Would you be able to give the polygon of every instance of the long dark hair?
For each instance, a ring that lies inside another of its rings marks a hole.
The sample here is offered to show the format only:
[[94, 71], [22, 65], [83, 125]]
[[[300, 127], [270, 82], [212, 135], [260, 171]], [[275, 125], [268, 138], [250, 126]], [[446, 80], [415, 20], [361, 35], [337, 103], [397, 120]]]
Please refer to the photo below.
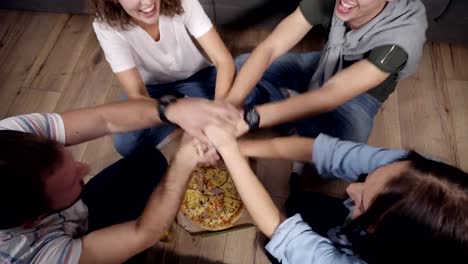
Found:
[[29, 221], [34, 221], [41, 215], [50, 212], [50, 208], [48, 202], [45, 192], [44, 179], [62, 160], [59, 144], [52, 140], [29, 133], [8, 130], [4, 130], [0, 132], [0, 182], [2, 190], [0, 192], [0, 210], [3, 214], [0, 218], [0, 229], [5, 229], [19, 226]]
[[354, 220], [343, 229], [352, 244], [354, 251], [364, 260], [369, 263], [468, 263], [468, 174], [452, 166], [425, 158], [415, 152], [411, 152], [408, 158], [410, 162], [410, 169], [401, 175], [390, 181], [385, 188], [374, 200], [366, 212]]
[[[93, 14], [95, 18], [106, 23], [112, 27], [119, 29], [127, 29], [131, 24], [130, 16], [125, 11], [117, 0], [88, 0], [91, 14]], [[171, 17], [177, 15], [181, 15], [184, 11], [180, 0], [161, 0], [160, 9], [160, 14]]]

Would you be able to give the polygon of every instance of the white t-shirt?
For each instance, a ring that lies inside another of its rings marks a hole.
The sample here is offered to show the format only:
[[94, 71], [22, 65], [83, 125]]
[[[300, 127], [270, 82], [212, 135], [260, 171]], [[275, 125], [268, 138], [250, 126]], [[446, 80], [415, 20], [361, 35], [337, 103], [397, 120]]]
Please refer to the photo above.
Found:
[[[18, 227], [4, 230], [0, 230], [0, 263], [78, 263], [81, 253], [82, 246], [80, 237], [84, 235], [87, 230], [88, 210], [85, 204], [80, 200], [70, 207], [60, 212], [50, 215], [38, 223], [35, 227], [29, 228]], [[0, 130], [14, 130], [32, 133], [52, 139], [65, 144], [65, 130], [62, 118], [59, 114], [29, 114], [0, 120]], [[18, 195], [21, 195], [21, 191], [18, 191]]]
[[210, 64], [202, 55], [193, 42], [190, 35], [197, 39], [212, 29], [212, 23], [204, 11], [198, 0], [181, 0], [184, 14], [171, 17], [165, 16], [160, 16], [159, 20], [160, 40], [157, 42], [139, 26], [132, 26], [127, 30], [121, 30], [113, 28], [104, 22], [96, 21], [93, 22], [94, 30], [112, 70], [116, 73], [131, 69], [136, 67], [141, 75], [145, 84], [158, 84], [171, 82], [185, 79], [202, 69], [208, 67]]

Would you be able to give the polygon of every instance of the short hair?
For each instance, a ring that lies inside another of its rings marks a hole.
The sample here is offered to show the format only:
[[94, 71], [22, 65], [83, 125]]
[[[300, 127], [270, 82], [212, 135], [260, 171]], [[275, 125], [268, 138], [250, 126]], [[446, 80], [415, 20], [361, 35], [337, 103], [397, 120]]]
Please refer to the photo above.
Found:
[[345, 226], [344, 230], [351, 242], [354, 250], [362, 259], [369, 263], [468, 263], [468, 174], [459, 169], [444, 163], [427, 159], [415, 152], [410, 152], [408, 158], [411, 167], [406, 171], [388, 182], [381, 193], [373, 201], [368, 210]]
[[[89, 0], [89, 5], [91, 13], [97, 20], [102, 21], [106, 23], [110, 26], [119, 29], [127, 30], [132, 24], [130, 18], [131, 18], [118, 2], [117, 0]], [[160, 11], [160, 15], [170, 16], [170, 17], [183, 14], [184, 11], [180, 0], [161, 0]]]
[[5, 229], [19, 226], [28, 221], [33, 221], [42, 214], [50, 212], [50, 206], [45, 191], [45, 187], [44, 183], [45, 175], [49, 175], [62, 160], [62, 157], [59, 143], [53, 140], [29, 133], [9, 130], [2, 130], [0, 133], [0, 183], [2, 187], [0, 194], [0, 210], [4, 216], [0, 218], [0, 229]]

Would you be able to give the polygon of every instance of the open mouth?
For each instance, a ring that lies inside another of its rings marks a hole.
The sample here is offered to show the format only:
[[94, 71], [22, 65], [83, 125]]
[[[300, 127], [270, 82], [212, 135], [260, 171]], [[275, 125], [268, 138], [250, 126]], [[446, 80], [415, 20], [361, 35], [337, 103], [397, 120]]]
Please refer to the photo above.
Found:
[[350, 13], [356, 6], [357, 8], [357, 4], [352, 4], [348, 3], [343, 0], [341, 0], [338, 5], [337, 7], [338, 11], [345, 14]]
[[149, 7], [142, 9], [140, 9], [140, 12], [144, 13], [146, 15], [152, 15], [150, 14], [154, 13], [155, 9], [155, 5], [153, 2], [153, 5]]

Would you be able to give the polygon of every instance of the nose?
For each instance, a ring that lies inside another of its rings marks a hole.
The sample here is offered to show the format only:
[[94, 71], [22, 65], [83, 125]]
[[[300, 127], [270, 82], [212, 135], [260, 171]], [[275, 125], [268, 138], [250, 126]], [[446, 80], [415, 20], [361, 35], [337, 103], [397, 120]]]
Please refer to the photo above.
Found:
[[353, 183], [347, 186], [346, 190], [347, 193], [353, 201], [357, 204], [361, 203], [360, 202], [361, 196], [362, 198], [363, 184], [361, 183]]
[[88, 164], [81, 162], [76, 162], [76, 167], [75, 167], [77, 171], [78, 175], [80, 175], [80, 178], [84, 178], [90, 171], [90, 168]]

